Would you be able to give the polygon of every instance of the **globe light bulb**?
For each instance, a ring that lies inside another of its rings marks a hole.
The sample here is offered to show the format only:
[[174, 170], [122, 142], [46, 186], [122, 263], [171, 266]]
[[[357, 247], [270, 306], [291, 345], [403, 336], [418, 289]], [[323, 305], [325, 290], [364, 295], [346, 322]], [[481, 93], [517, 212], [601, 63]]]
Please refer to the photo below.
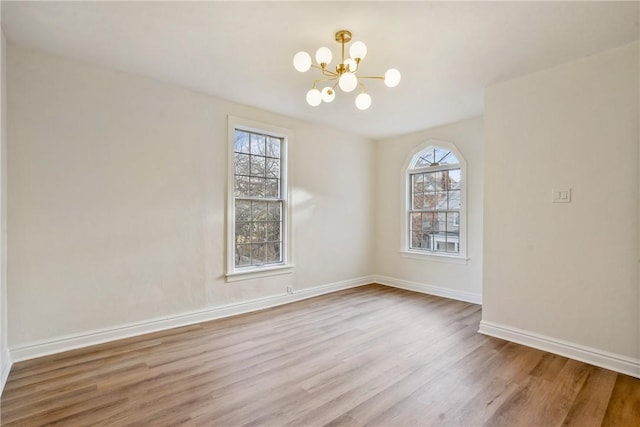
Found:
[[365, 44], [364, 43], [360, 41], [355, 41], [350, 47], [349, 52], [351, 57], [353, 58], [357, 58], [364, 59], [367, 53], [367, 48]]
[[354, 73], [349, 72], [345, 72], [347, 73], [342, 74], [339, 80], [339, 85], [341, 89], [345, 92], [350, 92], [354, 90], [357, 86], [358, 82], [357, 78]]
[[312, 62], [310, 55], [304, 51], [300, 51], [294, 56], [293, 61], [294, 67], [297, 71], [301, 72], [305, 72], [309, 70], [311, 66]]
[[330, 87], [324, 87], [321, 92], [322, 101], [328, 103], [332, 102], [335, 98], [335, 91]]
[[315, 57], [318, 64], [328, 64], [331, 62], [332, 58], [332, 53], [330, 49], [326, 47], [320, 47], [316, 52]]
[[390, 69], [385, 72], [385, 76], [384, 81], [385, 85], [389, 87], [394, 87], [398, 85], [401, 79], [401, 75], [399, 71], [396, 69]]
[[315, 88], [313, 88], [307, 92], [306, 99], [309, 105], [314, 107], [319, 105], [322, 101], [322, 96], [320, 91]]
[[356, 97], [355, 102], [357, 108], [361, 110], [365, 110], [369, 108], [371, 104], [372, 101], [370, 96], [366, 93], [361, 93]]
[[346, 58], [343, 65], [348, 66], [348, 70], [351, 72], [355, 72], [357, 68], [357, 64], [355, 60], [352, 58]]

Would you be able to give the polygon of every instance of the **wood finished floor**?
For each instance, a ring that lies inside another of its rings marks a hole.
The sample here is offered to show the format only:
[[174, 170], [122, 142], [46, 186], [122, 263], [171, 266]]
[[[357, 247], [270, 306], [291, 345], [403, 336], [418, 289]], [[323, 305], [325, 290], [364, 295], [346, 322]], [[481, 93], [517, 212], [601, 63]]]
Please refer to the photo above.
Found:
[[361, 426], [640, 426], [640, 380], [555, 355], [478, 334], [481, 306], [375, 285], [370, 285], [253, 313], [152, 334], [14, 364], [1, 401], [2, 426], [33, 426], [53, 424], [76, 426], [169, 426], [311, 426], [330, 425]]

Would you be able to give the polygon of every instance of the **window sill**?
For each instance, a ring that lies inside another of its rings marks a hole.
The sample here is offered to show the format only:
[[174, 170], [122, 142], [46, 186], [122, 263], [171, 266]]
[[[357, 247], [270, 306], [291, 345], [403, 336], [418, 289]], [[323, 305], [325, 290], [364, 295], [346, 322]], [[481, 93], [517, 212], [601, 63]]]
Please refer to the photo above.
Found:
[[264, 267], [257, 267], [237, 270], [226, 274], [226, 282], [234, 282], [278, 275], [289, 274], [293, 272], [294, 265], [290, 264], [283, 265], [279, 265]]
[[413, 259], [425, 261], [438, 262], [466, 265], [470, 259], [465, 257], [440, 254], [429, 253], [425, 253], [414, 251], [406, 251], [402, 250], [404, 251], [400, 251], [400, 256], [403, 258]]

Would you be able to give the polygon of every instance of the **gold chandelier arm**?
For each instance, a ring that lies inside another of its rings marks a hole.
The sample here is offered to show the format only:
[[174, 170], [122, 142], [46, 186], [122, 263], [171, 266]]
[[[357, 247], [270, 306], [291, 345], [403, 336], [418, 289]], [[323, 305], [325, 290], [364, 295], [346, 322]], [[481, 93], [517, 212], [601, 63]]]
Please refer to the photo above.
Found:
[[314, 64], [311, 64], [311, 67], [320, 70], [322, 73], [322, 75], [332, 77], [338, 77], [338, 74], [318, 65]]
[[383, 76], [358, 76], [359, 79], [378, 79], [383, 80], [386, 78]]
[[[319, 83], [328, 81], [337, 80], [337, 77], [330, 77], [328, 78], [322, 79], [318, 79], [314, 81], [313, 88], [316, 88], [316, 85]], [[332, 87], [335, 88], [335, 85]], [[337, 82], [336, 83], [337, 85]]]
[[355, 74], [356, 74], [358, 70], [359, 72], [359, 68], [361, 60], [360, 58], [355, 58], [354, 60], [356, 64], [356, 67], [354, 71], [352, 72]]
[[325, 69], [322, 73], [324, 76], [328, 76], [332, 78], [336, 78], [340, 75], [336, 73]]

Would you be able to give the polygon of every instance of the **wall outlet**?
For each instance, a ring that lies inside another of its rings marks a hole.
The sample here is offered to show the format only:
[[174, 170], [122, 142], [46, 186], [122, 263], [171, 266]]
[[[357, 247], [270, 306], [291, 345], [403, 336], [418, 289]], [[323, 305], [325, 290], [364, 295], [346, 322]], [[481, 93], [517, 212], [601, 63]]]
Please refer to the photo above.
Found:
[[293, 288], [290, 286], [288, 286], [287, 289], [287, 293], [289, 294], [293, 294]]
[[571, 203], [571, 188], [558, 188], [552, 190], [552, 202], [555, 203]]

